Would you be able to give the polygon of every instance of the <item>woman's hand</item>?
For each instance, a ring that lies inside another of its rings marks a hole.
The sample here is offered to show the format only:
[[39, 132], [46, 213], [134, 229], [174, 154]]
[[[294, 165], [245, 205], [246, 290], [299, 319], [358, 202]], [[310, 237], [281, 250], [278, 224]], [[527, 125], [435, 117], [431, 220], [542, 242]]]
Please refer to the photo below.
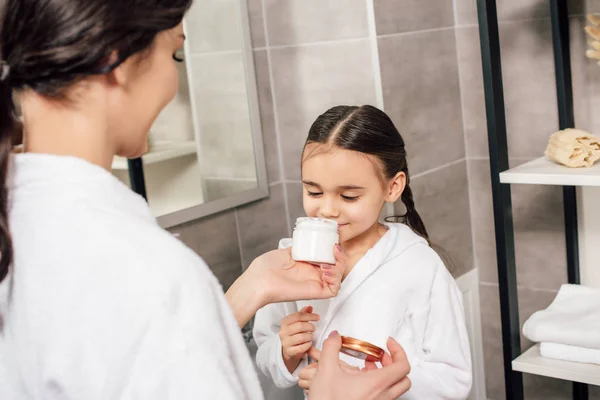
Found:
[[[316, 361], [308, 365], [301, 370], [298, 375], [299, 379], [298, 386], [303, 389], [308, 396], [309, 392], [312, 381], [316, 375], [318, 366], [318, 362]], [[341, 360], [338, 360], [341, 368], [349, 372], [357, 372], [361, 370], [357, 367], [352, 366]], [[308, 354], [312, 359], [317, 360], [320, 358], [320, 351], [313, 347], [312, 347]], [[377, 368], [375, 364], [374, 364], [376, 369]]]
[[333, 249], [337, 264], [333, 265], [324, 264], [318, 265], [294, 261], [291, 256], [291, 248], [275, 250], [264, 254], [255, 259], [248, 269], [248, 273], [256, 277], [257, 289], [263, 292], [265, 304], [288, 301], [305, 300], [329, 298], [336, 296], [340, 288], [342, 278], [348, 258], [339, 245]]
[[383, 368], [378, 368], [372, 363], [368, 363], [362, 371], [345, 367], [340, 363], [339, 354], [341, 347], [341, 337], [335, 330], [324, 343], [321, 353], [311, 351], [311, 358], [315, 356], [318, 361], [315, 375], [311, 378], [309, 400], [394, 400], [410, 389], [411, 383], [407, 376], [410, 371], [410, 366], [405, 353], [401, 346], [393, 338], [389, 339], [387, 345], [391, 355], [385, 354], [381, 362]]
[[312, 381], [316, 375], [318, 365], [317, 361], [308, 365], [301, 370], [298, 374], [298, 386], [303, 389], [306, 395], [309, 395], [309, 392]]
[[226, 297], [239, 325], [243, 327], [255, 313], [266, 304], [279, 302], [330, 298], [336, 296], [340, 288], [342, 278], [347, 262], [347, 257], [339, 245], [336, 245], [334, 251], [336, 261], [335, 265], [322, 264], [318, 265], [294, 261], [291, 256], [291, 248], [275, 250], [264, 254], [256, 258], [245, 272], [234, 283], [226, 293]]

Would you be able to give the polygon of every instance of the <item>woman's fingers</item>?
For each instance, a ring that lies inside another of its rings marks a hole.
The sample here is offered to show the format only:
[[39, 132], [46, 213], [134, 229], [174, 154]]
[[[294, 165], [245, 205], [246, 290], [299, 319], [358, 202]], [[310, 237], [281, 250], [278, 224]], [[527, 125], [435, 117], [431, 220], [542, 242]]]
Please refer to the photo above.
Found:
[[377, 365], [373, 362], [367, 361], [366, 360], [364, 369], [367, 370], [374, 370], [378, 369]]
[[308, 351], [308, 356], [312, 359], [316, 361], [319, 361], [321, 356], [321, 354], [320, 350], [319, 350], [313, 346], [311, 346], [311, 347]]
[[409, 390], [411, 386], [411, 382], [409, 378], [407, 377], [406, 377], [394, 385], [389, 389], [387, 394], [389, 399], [391, 400], [396, 399]]
[[337, 295], [341, 286], [341, 282], [347, 263], [347, 256], [340, 245], [336, 244], [334, 247], [334, 254], [336, 261], [335, 265], [325, 264], [320, 264], [323, 282], [327, 285], [332, 294], [333, 295]]
[[310, 384], [316, 374], [318, 366], [316, 362], [308, 365], [299, 372], [298, 377], [299, 378], [298, 385], [302, 388], [307, 390], [310, 388]]

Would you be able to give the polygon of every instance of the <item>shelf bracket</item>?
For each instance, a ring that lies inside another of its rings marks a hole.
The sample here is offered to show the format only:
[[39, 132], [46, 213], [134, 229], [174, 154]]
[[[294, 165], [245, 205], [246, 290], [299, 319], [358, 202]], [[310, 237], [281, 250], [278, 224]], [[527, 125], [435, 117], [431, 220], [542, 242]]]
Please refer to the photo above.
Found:
[[506, 398], [512, 400], [523, 400], [523, 374], [512, 369], [512, 360], [521, 354], [520, 340], [520, 331], [513, 222], [510, 186], [500, 183], [500, 172], [506, 171], [509, 167], [505, 109], [503, 91], [499, 33], [496, 0], [477, 0], [486, 111], [490, 160], [490, 165], [495, 231], [502, 332]]
[[[552, 38], [556, 79], [558, 113], [559, 117], [559, 130], [575, 127], [574, 109], [571, 68], [569, 24], [567, 0], [550, 0], [550, 10], [552, 26]], [[567, 265], [568, 283], [580, 284], [578, 229], [576, 186], [563, 186], [563, 194]], [[573, 382], [573, 400], [588, 400], [588, 385], [581, 383]]]

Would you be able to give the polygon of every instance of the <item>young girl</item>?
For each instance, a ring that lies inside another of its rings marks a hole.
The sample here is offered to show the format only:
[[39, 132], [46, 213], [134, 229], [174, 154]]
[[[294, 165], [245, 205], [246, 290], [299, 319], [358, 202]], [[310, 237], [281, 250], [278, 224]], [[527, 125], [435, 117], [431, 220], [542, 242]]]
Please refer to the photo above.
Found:
[[[411, 365], [411, 389], [401, 398], [412, 399], [464, 399], [468, 397], [472, 383], [471, 360], [460, 291], [440, 258], [429, 245], [426, 229], [415, 208], [409, 179], [404, 141], [388, 116], [373, 106], [352, 107], [339, 105], [319, 116], [310, 129], [302, 157], [303, 205], [307, 216], [333, 219], [338, 222], [340, 242], [349, 259], [340, 291], [334, 299], [273, 304], [266, 306], [256, 314], [254, 336], [258, 345], [257, 364], [280, 387], [290, 387], [296, 384], [309, 391], [316, 364], [308, 364], [307, 352], [314, 353], [332, 331], [372, 343], [384, 349], [388, 338], [393, 337], [403, 346]], [[377, 221], [384, 205], [399, 199], [406, 205], [406, 215], [394, 218], [402, 223], [381, 224]], [[365, 362], [340, 353], [340, 359], [351, 366], [364, 368]]]

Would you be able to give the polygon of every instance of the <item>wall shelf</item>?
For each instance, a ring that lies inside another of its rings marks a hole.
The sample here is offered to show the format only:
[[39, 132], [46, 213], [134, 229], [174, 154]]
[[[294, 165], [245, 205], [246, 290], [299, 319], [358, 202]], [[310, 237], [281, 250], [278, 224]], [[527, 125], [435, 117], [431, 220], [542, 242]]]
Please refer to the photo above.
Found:
[[[196, 153], [196, 146], [195, 141], [185, 141], [183, 142], [159, 142], [153, 145], [149, 152], [142, 156], [143, 161], [145, 165], [156, 163], [186, 156], [191, 155]], [[114, 170], [128, 170], [128, 163], [126, 158], [116, 156], [113, 161], [112, 168]]]
[[600, 186], [600, 163], [596, 163], [594, 166], [585, 168], [571, 168], [559, 165], [545, 157], [541, 157], [508, 170], [504, 172], [500, 173], [500, 182], [504, 183], [517, 184], [559, 185], [566, 186]]
[[513, 370], [531, 374], [539, 375], [559, 379], [572, 381], [595, 385], [600, 385], [600, 365], [571, 362], [547, 358], [540, 355], [539, 344], [536, 344], [526, 351], [512, 362]]

